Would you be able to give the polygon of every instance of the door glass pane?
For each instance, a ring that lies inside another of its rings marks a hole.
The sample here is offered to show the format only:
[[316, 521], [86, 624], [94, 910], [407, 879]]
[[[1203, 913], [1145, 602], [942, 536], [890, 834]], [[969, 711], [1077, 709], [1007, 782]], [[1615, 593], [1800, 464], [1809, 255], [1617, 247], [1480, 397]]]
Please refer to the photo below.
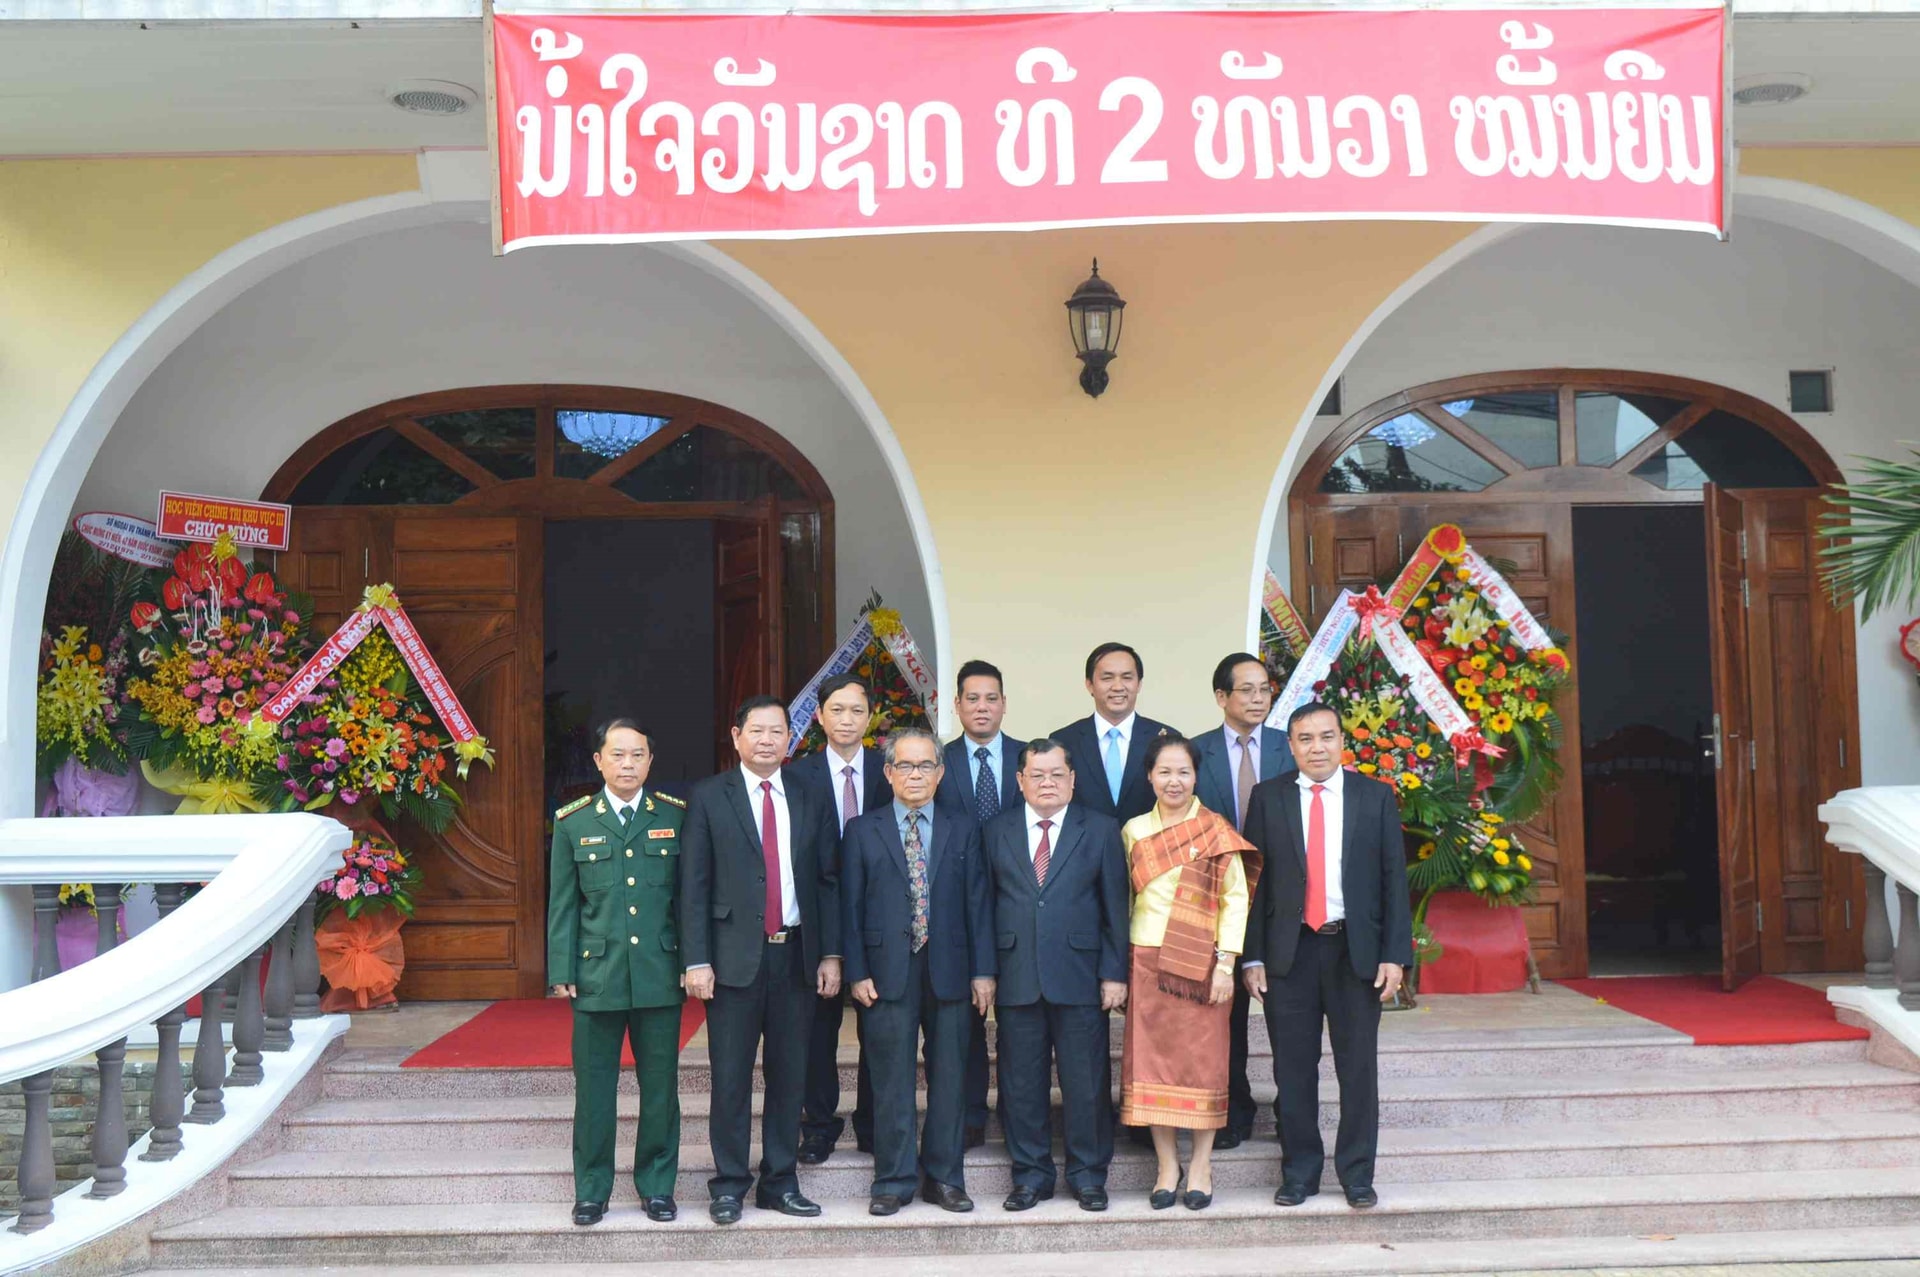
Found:
[[779, 462], [736, 435], [701, 425], [687, 432], [614, 483], [614, 488], [641, 502], [694, 501], [750, 501], [769, 495], [785, 500], [805, 500], [805, 493]]
[[1487, 438], [1531, 469], [1559, 465], [1557, 391], [1549, 389], [1516, 391], [1477, 396], [1442, 403], [1444, 410]]
[[560, 409], [556, 414], [556, 456], [555, 473], [560, 477], [584, 479], [656, 434], [668, 423], [668, 417], [628, 413]]
[[481, 409], [416, 417], [419, 424], [472, 457], [501, 479], [532, 478], [535, 473], [535, 410], [530, 407]]
[[390, 428], [382, 428], [335, 450], [304, 476], [288, 501], [297, 505], [428, 505], [452, 503], [475, 489], [471, 482]]
[[1575, 410], [1578, 465], [1605, 466], [1617, 460], [1652, 434], [1684, 406], [1682, 401], [1646, 395], [1599, 392], [1581, 392], [1576, 395]]
[[1373, 428], [1339, 457], [1322, 477], [1320, 491], [1333, 493], [1479, 491], [1504, 476], [1500, 470], [1417, 413], [1405, 413]]
[[1725, 411], [1712, 412], [1633, 471], [1634, 475], [1666, 490], [1699, 490], [1707, 481], [1726, 488], [1817, 487], [1817, 479], [1788, 447], [1765, 429]]

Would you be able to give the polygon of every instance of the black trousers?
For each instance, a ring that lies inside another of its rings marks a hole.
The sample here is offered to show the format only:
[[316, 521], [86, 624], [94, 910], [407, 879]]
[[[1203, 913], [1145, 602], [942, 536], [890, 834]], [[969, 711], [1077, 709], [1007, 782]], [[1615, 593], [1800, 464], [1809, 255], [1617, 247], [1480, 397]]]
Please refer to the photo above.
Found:
[[[874, 1162], [872, 1193], [911, 1197], [922, 1178], [964, 1189], [964, 1082], [972, 1015], [967, 999], [941, 1000], [933, 992], [925, 950], [910, 956], [907, 984], [900, 999], [882, 999], [859, 1011], [863, 1024], [863, 1051], [873, 1080]], [[927, 1110], [916, 1146], [918, 1064], [923, 1033], [927, 1076]]]
[[1250, 995], [1243, 981], [1241, 968], [1236, 960], [1233, 1002], [1230, 1021], [1229, 1084], [1228, 1130], [1237, 1134], [1244, 1140], [1251, 1138], [1257, 1112], [1248, 1077]]
[[990, 1082], [990, 1070], [986, 1037], [986, 1016], [974, 1010], [971, 1014], [971, 1028], [969, 1036], [965, 1081], [966, 1126], [971, 1130], [984, 1130], [988, 1119], [987, 1098]]
[[1381, 1005], [1376, 988], [1352, 970], [1345, 933], [1328, 936], [1303, 929], [1290, 971], [1279, 978], [1269, 971], [1265, 1008], [1277, 1084], [1283, 1182], [1317, 1187], [1324, 1172], [1324, 1148], [1320, 1130], [1319, 1068], [1323, 1020], [1332, 1045], [1339, 1088], [1340, 1117], [1335, 1147], [1335, 1172], [1343, 1187], [1372, 1185], [1379, 1130], [1377, 1052]]
[[711, 1073], [710, 1141], [717, 1171], [708, 1183], [711, 1197], [744, 1196], [755, 1181], [749, 1167], [752, 1132], [751, 1105], [756, 1051], [762, 1052], [764, 1103], [761, 1131], [763, 1155], [758, 1168], [760, 1192], [775, 1195], [798, 1190], [796, 1163], [810, 1017], [815, 1001], [813, 973], [807, 969], [797, 931], [785, 944], [763, 943], [761, 965], [751, 985], [737, 988], [717, 984], [706, 1015]]
[[[806, 1137], [823, 1136], [830, 1141], [837, 1141], [849, 1123], [839, 1115], [841, 1088], [837, 1057], [846, 1004], [842, 993], [830, 998], [815, 998], [807, 1054], [807, 1073], [801, 1132]], [[862, 1044], [858, 1065], [855, 1106], [851, 1120], [857, 1143], [870, 1147], [873, 1135], [872, 1091], [864, 1043], [864, 1026], [856, 1028]]]
[[1015, 1183], [1044, 1191], [1055, 1187], [1050, 1096], [1056, 1062], [1063, 1101], [1067, 1184], [1074, 1190], [1105, 1186], [1113, 1149], [1114, 1118], [1110, 1086], [1110, 1044], [1108, 1015], [1097, 1005], [1063, 1005], [1040, 1001], [1022, 1006], [996, 1005], [1001, 1110]]

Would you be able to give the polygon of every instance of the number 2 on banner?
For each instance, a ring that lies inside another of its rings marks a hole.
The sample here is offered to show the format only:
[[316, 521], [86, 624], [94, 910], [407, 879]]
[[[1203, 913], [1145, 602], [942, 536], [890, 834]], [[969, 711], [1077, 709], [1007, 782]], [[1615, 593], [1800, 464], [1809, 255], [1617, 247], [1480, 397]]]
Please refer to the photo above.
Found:
[[1113, 80], [1103, 91], [1098, 105], [1101, 111], [1118, 111], [1126, 98], [1134, 98], [1141, 103], [1141, 115], [1116, 146], [1103, 166], [1101, 183], [1165, 182], [1169, 180], [1168, 162], [1164, 160], [1141, 160], [1137, 158], [1140, 151], [1153, 136], [1163, 119], [1164, 107], [1162, 93], [1153, 83], [1141, 77], [1129, 76]]

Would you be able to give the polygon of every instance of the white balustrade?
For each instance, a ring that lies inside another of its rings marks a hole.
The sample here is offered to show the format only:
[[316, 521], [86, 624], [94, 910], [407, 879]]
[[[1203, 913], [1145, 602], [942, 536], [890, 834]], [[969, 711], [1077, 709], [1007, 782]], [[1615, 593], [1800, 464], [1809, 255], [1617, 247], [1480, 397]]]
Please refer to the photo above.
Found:
[[1920, 1054], [1920, 786], [1884, 786], [1845, 790], [1820, 806], [1818, 816], [1828, 827], [1827, 840], [1838, 849], [1865, 858], [1866, 913], [1862, 921], [1865, 986], [1832, 986], [1828, 998], [1836, 1005], [1859, 1011], [1916, 1054]]

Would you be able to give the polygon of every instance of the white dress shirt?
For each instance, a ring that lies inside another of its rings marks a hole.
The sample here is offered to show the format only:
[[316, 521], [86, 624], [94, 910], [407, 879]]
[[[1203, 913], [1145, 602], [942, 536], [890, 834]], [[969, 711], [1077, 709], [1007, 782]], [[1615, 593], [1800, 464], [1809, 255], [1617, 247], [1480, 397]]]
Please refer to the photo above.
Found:
[[[801, 922], [794, 882], [792, 851], [792, 826], [785, 788], [784, 770], [777, 770], [771, 777], [773, 803], [780, 860], [781, 890], [784, 908], [782, 927], [796, 927]], [[742, 765], [741, 770], [747, 789], [748, 804], [753, 816], [756, 830], [764, 840], [762, 778]]]
[[[1239, 785], [1242, 751], [1239, 741], [1241, 733], [1230, 725], [1224, 725], [1222, 731], [1227, 745], [1227, 757], [1230, 779], [1230, 791], [1235, 797], [1234, 802], [1238, 804]], [[1256, 726], [1249, 734], [1247, 753], [1254, 768], [1254, 780], [1257, 784], [1261, 778], [1261, 726]], [[1246, 815], [1243, 810], [1233, 813], [1237, 827], [1243, 827]]]
[[1062, 826], [1067, 810], [1065, 806], [1050, 816], [1043, 817], [1029, 804], [1024, 804], [1028, 847], [1030, 863], [1035, 859], [1042, 834], [1039, 824], [1044, 819], [1052, 822], [1047, 832], [1050, 857], [1058, 848]]
[[603, 793], [614, 814], [625, 824], [629, 814], [637, 810], [641, 799], [641, 793], [637, 793], [632, 801], [624, 801], [618, 798], [609, 787], [603, 787]]
[[[1325, 788], [1321, 796], [1324, 818], [1327, 922], [1341, 920], [1345, 918], [1342, 870], [1344, 811], [1344, 769], [1337, 769], [1325, 782], [1317, 782]], [[1311, 809], [1313, 781], [1301, 772], [1296, 779], [1300, 789], [1300, 833], [1302, 849], [1306, 849], [1307, 827]]]
[[1096, 749], [1104, 776], [1108, 745], [1108, 732], [1115, 730], [1119, 731], [1118, 752], [1122, 770], [1129, 755], [1131, 738], [1137, 724], [1137, 711], [1129, 713], [1125, 719], [1118, 723], [1111, 723], [1096, 712], [1093, 717], [1096, 739]]
[[[844, 829], [847, 823], [862, 813], [860, 803], [864, 802], [865, 792], [864, 769], [866, 751], [863, 747], [857, 748], [851, 760], [842, 759], [830, 744], [822, 752], [829, 771], [829, 780], [838, 819], [837, 828]], [[850, 811], [846, 809], [846, 771], [851, 767], [855, 807]]]

